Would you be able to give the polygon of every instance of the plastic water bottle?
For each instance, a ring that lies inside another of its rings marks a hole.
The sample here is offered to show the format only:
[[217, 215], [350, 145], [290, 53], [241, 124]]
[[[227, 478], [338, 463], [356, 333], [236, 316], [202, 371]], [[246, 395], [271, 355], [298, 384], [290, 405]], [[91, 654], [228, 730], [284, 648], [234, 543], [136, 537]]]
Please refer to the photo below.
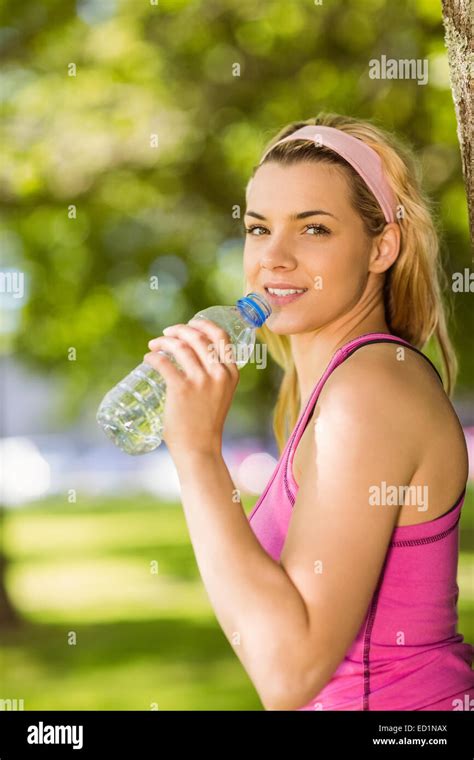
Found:
[[[166, 384], [162, 375], [144, 361], [107, 393], [100, 404], [96, 418], [99, 425], [110, 439], [124, 452], [134, 455], [147, 453], [157, 448], [162, 441], [164, 408], [166, 395]], [[231, 340], [232, 358], [239, 369], [246, 364], [255, 346], [255, 330], [263, 324], [273, 311], [264, 296], [259, 293], [252, 292], [238, 300], [234, 306], [213, 306], [197, 313], [193, 319], [205, 318], [213, 321], [227, 332]], [[161, 350], [157, 352], [166, 354], [179, 370], [181, 368], [173, 355], [169, 352]]]

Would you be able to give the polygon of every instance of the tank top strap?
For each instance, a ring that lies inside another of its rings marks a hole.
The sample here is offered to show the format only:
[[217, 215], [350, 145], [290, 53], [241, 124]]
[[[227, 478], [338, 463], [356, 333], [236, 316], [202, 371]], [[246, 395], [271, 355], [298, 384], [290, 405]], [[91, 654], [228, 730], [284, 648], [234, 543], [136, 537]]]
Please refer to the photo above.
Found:
[[418, 353], [429, 363], [436, 373], [442, 385], [442, 377], [431, 360], [421, 351], [404, 339], [392, 334], [371, 332], [357, 337], [349, 341], [337, 350], [334, 354], [321, 377], [315, 386], [298, 420], [285, 448], [284, 457], [285, 462], [284, 467], [285, 473], [292, 472], [293, 457], [298, 443], [306, 428], [320, 393], [325, 383], [334, 370], [360, 347], [373, 343], [387, 342], [400, 344]]
[[403, 345], [416, 352], [426, 360], [434, 370], [443, 386], [443, 380], [438, 370], [432, 361], [420, 350], [404, 339], [392, 334], [382, 333], [368, 333], [351, 340], [340, 349], [345, 359], [360, 347], [371, 343], [388, 342], [397, 343]]

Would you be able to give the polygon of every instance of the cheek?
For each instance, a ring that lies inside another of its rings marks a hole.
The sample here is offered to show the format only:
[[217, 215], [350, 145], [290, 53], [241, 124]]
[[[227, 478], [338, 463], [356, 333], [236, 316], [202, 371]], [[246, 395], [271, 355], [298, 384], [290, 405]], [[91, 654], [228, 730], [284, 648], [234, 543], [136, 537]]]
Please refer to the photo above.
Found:
[[257, 277], [258, 273], [257, 268], [254, 263], [249, 256], [246, 256], [244, 251], [243, 262], [243, 278], [243, 293], [246, 294], [251, 291]]
[[258, 260], [254, 255], [253, 257], [248, 253], [246, 253], [244, 248], [243, 261], [243, 269], [245, 277], [253, 277], [259, 271]]
[[362, 265], [362, 257], [357, 258], [358, 252], [351, 251], [350, 256], [339, 254], [329, 257], [323, 257], [316, 265], [312, 267], [310, 275], [314, 283], [314, 298], [318, 305], [318, 313], [323, 323], [334, 319], [358, 302], [365, 288], [367, 272]]
[[322, 281], [324, 290], [329, 294], [340, 294], [344, 293], [348, 295], [358, 293], [364, 286], [367, 273], [367, 266], [360, 252], [353, 250], [349, 250], [328, 256], [322, 257], [312, 268], [313, 279], [319, 276]]

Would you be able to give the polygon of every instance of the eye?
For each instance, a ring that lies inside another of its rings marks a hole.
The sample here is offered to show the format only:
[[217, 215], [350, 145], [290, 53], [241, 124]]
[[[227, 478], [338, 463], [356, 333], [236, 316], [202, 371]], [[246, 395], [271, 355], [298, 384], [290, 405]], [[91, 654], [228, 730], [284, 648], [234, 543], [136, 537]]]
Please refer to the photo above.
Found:
[[[331, 232], [323, 225], [317, 223], [313, 223], [306, 226], [305, 231], [310, 229], [315, 231], [312, 236], [316, 236], [327, 235]], [[253, 235], [254, 230], [263, 230], [268, 232], [267, 228], [260, 225], [252, 225], [249, 227], [244, 227], [245, 234]], [[261, 236], [261, 234], [259, 233], [253, 236]], [[265, 232], [261, 233], [265, 235]]]
[[[245, 234], [252, 234], [253, 230], [258, 229], [267, 229], [259, 225], [253, 225], [249, 227], [244, 227]], [[257, 235], [255, 236], [259, 236], [261, 235]]]
[[313, 229], [317, 231], [318, 232], [315, 232], [313, 236], [316, 236], [330, 234], [329, 230], [324, 226], [320, 224], [314, 223], [315, 224], [311, 224], [307, 225], [306, 229]]

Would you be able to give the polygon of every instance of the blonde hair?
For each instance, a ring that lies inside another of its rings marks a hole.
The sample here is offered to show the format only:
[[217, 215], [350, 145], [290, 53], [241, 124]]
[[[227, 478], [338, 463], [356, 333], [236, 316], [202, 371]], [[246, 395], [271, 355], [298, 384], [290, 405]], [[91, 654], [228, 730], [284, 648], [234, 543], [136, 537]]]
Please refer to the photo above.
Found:
[[[322, 125], [337, 128], [363, 141], [375, 150], [382, 159], [385, 173], [397, 199], [397, 217], [401, 232], [400, 252], [396, 260], [385, 274], [383, 293], [386, 321], [390, 332], [406, 340], [420, 350], [433, 335], [441, 352], [442, 373], [447, 395], [452, 395], [458, 368], [456, 356], [447, 330], [447, 309], [441, 292], [446, 288], [446, 276], [441, 263], [437, 228], [434, 221], [432, 203], [424, 194], [421, 185], [421, 171], [413, 152], [391, 134], [369, 122], [338, 114], [320, 113], [315, 118], [291, 123], [280, 130], [265, 147], [263, 153], [279, 140], [305, 125]], [[362, 219], [367, 234], [373, 238], [382, 231], [386, 223], [382, 210], [372, 193], [358, 173], [339, 155], [326, 147], [316, 147], [310, 140], [295, 140], [276, 146], [265, 159], [288, 165], [302, 160], [339, 165], [349, 181], [351, 203]], [[300, 407], [299, 388], [289, 337], [273, 333], [264, 325], [256, 331], [259, 339], [266, 343], [271, 356], [283, 371], [283, 375], [273, 415], [273, 429], [280, 453], [297, 421]], [[254, 166], [249, 183], [259, 166]]]

